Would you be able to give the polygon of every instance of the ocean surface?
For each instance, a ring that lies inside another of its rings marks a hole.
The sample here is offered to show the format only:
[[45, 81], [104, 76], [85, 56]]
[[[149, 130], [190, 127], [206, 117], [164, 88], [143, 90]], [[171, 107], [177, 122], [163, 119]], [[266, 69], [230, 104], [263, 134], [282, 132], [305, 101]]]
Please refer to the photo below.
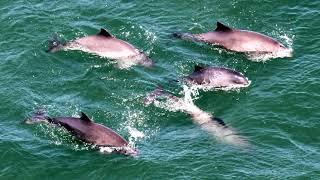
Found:
[[[319, 107], [320, 71], [320, 1], [304, 0], [263, 1], [255, 0], [207, 0], [191, 1], [113, 0], [72, 0], [68, 1], [30, 0], [0, 0], [0, 83], [0, 179], [199, 179], [320, 179], [320, 111]], [[194, 103], [205, 111], [223, 119], [226, 123], [247, 139], [251, 146], [244, 148], [230, 145], [220, 142], [193, 123], [190, 116], [182, 112], [176, 112], [169, 109], [143, 105], [144, 97], [160, 85], [179, 97], [183, 96], [183, 85], [174, 81], [192, 72], [196, 64], [228, 67], [244, 73], [251, 81], [251, 86], [237, 91], [201, 91], [193, 92]], [[254, 62], [244, 55], [205, 44], [189, 42], [172, 38], [172, 32], [205, 32], [215, 29], [218, 20], [232, 27], [260, 32], [276, 39], [293, 49], [293, 57], [269, 59], [263, 62]], [[63, 129], [47, 124], [27, 125], [22, 122], [40, 108], [44, 108], [50, 116], [78, 116], [82, 110], [96, 121], [113, 129], [126, 138], [141, 153], [136, 157], [113, 154], [104, 154], [94, 150], [78, 141]], [[155, 68], [146, 68], [138, 65], [128, 69], [119, 69], [113, 61], [79, 51], [65, 51], [54, 53], [46, 53], [49, 41], [56, 33], [63, 39], [70, 40], [97, 33], [101, 28], [107, 28], [115, 37], [128, 41], [149, 55], [156, 63]]]

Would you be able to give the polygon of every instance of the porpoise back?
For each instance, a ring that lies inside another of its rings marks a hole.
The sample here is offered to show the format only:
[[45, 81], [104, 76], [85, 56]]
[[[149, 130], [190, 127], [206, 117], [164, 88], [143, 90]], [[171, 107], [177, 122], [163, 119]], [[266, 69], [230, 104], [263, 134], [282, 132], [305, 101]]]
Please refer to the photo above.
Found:
[[187, 39], [197, 41], [203, 42], [224, 47], [226, 49], [238, 52], [257, 52], [270, 53], [282, 51], [289, 51], [283, 44], [276, 40], [270, 37], [257, 32], [250, 31], [246, 30], [235, 29], [227, 26], [217, 21], [217, 25], [216, 30], [205, 33], [198, 34], [182, 33], [175, 33], [174, 35], [183, 39]]
[[50, 41], [49, 46], [50, 46], [48, 52], [55, 52], [61, 50], [78, 50], [86, 52], [97, 55], [101, 57], [117, 60], [118, 64], [120, 68], [127, 68], [133, 65], [139, 64], [144, 66], [149, 67], [153, 65], [153, 61], [144, 53], [135, 47], [131, 44], [123, 40], [117, 38], [112, 35], [105, 29], [101, 29], [99, 33], [95, 35], [91, 35], [83, 37], [64, 43], [63, 43], [56, 38]]
[[204, 67], [196, 65], [193, 72], [185, 78], [185, 80], [188, 84], [203, 85], [207, 87], [214, 88], [239, 88], [246, 87], [250, 85], [250, 81], [241, 73], [234, 70], [222, 67]]
[[58, 125], [63, 127], [80, 140], [92, 145], [97, 148], [102, 152], [106, 152], [108, 153], [115, 152], [128, 155], [132, 155], [134, 156], [138, 154], [138, 151], [132, 147], [124, 138], [111, 129], [107, 127], [100, 124], [94, 122], [86, 115], [82, 112], [80, 118], [70, 117], [57, 117], [51, 118], [47, 116], [44, 112], [37, 112], [30, 118], [25, 121], [25, 123], [30, 124], [42, 122], [47, 122]]
[[118, 147], [127, 146], [128, 142], [122, 137], [111, 129], [107, 127], [100, 124], [94, 122], [83, 113], [81, 113], [81, 117], [80, 118], [68, 117], [60, 117], [52, 118], [50, 121], [53, 123], [61, 125], [73, 134], [78, 138], [88, 143], [93, 144], [99, 146], [105, 146]]

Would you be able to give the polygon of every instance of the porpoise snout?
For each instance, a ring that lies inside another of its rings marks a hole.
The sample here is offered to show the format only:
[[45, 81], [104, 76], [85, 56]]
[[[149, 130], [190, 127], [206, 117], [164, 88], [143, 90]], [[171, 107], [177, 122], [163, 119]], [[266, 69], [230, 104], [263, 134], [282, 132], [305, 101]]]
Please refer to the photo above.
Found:
[[153, 68], [155, 64], [153, 60], [150, 58], [146, 56], [146, 58], [140, 61], [142, 62], [138, 63], [144, 66], [149, 68]]
[[242, 76], [234, 76], [232, 80], [233, 83], [241, 85], [249, 85], [250, 83], [250, 82], [246, 77]]
[[225, 75], [225, 76], [229, 76], [229, 81], [232, 81], [229, 83], [236, 85], [241, 85], [246, 87], [250, 85], [250, 82], [246, 76], [245, 76], [241, 73], [234, 70], [228, 69], [224, 69], [224, 71], [223, 71]]
[[177, 38], [181, 38], [182, 37], [182, 33], [178, 32], [174, 32], [176, 33], [172, 33], [172, 37]]
[[194, 41], [197, 41], [197, 39], [193, 34], [187, 33], [175, 32], [177, 33], [173, 33], [172, 36], [172, 37], [182, 39]]

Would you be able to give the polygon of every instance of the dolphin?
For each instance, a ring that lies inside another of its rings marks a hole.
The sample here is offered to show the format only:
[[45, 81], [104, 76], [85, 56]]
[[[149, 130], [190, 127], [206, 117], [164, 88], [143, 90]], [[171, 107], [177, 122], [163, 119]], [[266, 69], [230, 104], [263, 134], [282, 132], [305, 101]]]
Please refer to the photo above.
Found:
[[[160, 87], [158, 87], [152, 92], [148, 94], [144, 100], [144, 104], [147, 105], [154, 104], [155, 106], [164, 108], [171, 111], [179, 111], [184, 112], [190, 115], [194, 123], [201, 127], [201, 129], [214, 136], [218, 140], [225, 143], [237, 146], [241, 146], [244, 147], [248, 145], [248, 143], [246, 139], [238, 134], [234, 129], [226, 124], [221, 118], [215, 117], [208, 113], [202, 110], [198, 107], [191, 101], [186, 98], [180, 98], [171, 94]], [[161, 104], [164, 103], [165, 105]]]
[[78, 50], [90, 53], [106, 58], [117, 60], [120, 68], [127, 68], [133, 66], [131, 65], [139, 64], [144, 66], [149, 67], [153, 65], [153, 61], [144, 53], [129, 43], [117, 38], [112, 35], [105, 29], [101, 29], [99, 33], [95, 35], [92, 35], [80, 38], [67, 42], [63, 42], [59, 41], [57, 37], [50, 41], [49, 42], [49, 48], [46, 52], [55, 52], [61, 50]]
[[44, 112], [39, 111], [33, 116], [25, 121], [25, 123], [30, 124], [42, 122], [47, 122], [58, 125], [63, 127], [73, 135], [80, 140], [87, 143], [91, 144], [95, 147], [100, 149], [107, 148], [109, 152], [114, 152], [127, 155], [137, 155], [137, 150], [131, 147], [127, 141], [113, 130], [101, 124], [96, 123], [92, 120], [85, 114], [81, 112], [81, 118], [71, 117], [56, 117], [52, 118], [47, 116]]
[[251, 81], [241, 73], [234, 70], [222, 67], [204, 67], [197, 65], [196, 65], [194, 69], [193, 73], [185, 77], [184, 80], [187, 84], [194, 85], [200, 85], [204, 88], [215, 89], [237, 89], [245, 87], [247, 87], [250, 85]]
[[205, 33], [198, 34], [184, 33], [174, 33], [173, 36], [179, 38], [201, 42], [210, 44], [220, 46], [226, 49], [237, 52], [252, 53], [276, 53], [286, 51], [284, 52], [292, 51], [286, 47], [278, 41], [270, 37], [257, 32], [250, 31], [246, 30], [235, 29], [227, 26], [217, 21], [217, 25], [216, 30]]

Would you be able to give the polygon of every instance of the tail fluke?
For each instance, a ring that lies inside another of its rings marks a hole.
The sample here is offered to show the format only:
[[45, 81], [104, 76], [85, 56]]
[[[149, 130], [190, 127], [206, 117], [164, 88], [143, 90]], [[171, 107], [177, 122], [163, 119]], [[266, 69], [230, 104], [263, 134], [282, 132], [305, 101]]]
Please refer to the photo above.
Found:
[[48, 41], [49, 45], [47, 46], [49, 46], [48, 50], [45, 51], [47, 52], [56, 52], [62, 49], [63, 49], [63, 48], [66, 44], [65, 42], [59, 39], [58, 34], [54, 34], [52, 39], [51, 39]]

